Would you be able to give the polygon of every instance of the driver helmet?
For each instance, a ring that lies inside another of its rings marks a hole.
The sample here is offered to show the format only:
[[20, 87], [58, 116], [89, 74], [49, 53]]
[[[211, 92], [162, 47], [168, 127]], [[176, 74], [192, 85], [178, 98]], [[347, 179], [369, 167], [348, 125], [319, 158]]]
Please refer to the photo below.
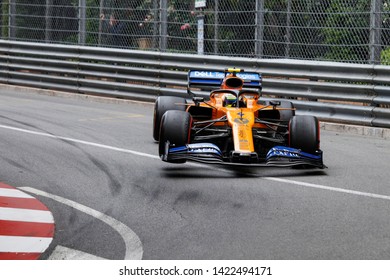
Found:
[[231, 94], [225, 94], [225, 98], [224, 100], [225, 106], [231, 107], [237, 100], [237, 97], [235, 95]]

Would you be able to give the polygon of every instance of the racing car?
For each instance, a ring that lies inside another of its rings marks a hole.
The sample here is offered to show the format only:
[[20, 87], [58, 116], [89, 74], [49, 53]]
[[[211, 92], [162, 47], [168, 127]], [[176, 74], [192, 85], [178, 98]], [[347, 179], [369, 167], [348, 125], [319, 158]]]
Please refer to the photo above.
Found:
[[[320, 134], [319, 123], [316, 117], [308, 115], [295, 115], [295, 108], [291, 102], [274, 100], [261, 100], [262, 82], [261, 74], [256, 72], [246, 72], [242, 69], [231, 68], [220, 71], [190, 70], [188, 74], [188, 82], [187, 91], [190, 98], [171, 96], [160, 96], [155, 100], [153, 123], [153, 138], [158, 142], [160, 158], [165, 162], [176, 163], [183, 163], [187, 161], [234, 166], [246, 166], [263, 167], [267, 166], [286, 167], [301, 166], [319, 168], [324, 168], [323, 159], [323, 153], [320, 149]], [[206, 88], [212, 88], [208, 96], [197, 94], [196, 90], [200, 93]]]

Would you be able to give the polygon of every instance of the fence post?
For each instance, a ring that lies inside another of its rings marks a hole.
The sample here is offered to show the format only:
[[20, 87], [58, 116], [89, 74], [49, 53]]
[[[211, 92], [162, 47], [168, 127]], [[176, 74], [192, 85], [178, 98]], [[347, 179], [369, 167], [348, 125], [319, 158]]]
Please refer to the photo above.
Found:
[[286, 27], [286, 39], [285, 37], [286, 42], [285, 57], [288, 58], [290, 57], [291, 33], [291, 13], [292, 5], [291, 1], [293, 0], [288, 0], [287, 6], [287, 10]]
[[16, 35], [16, 0], [10, 0], [9, 5], [9, 29], [8, 36], [9, 34], [9, 39], [15, 39]]
[[264, 33], [264, 0], [256, 0], [256, 10], [255, 25], [256, 25], [255, 32], [255, 52], [257, 56], [257, 57], [262, 58], [264, 50], [263, 51]]
[[86, 0], [79, 0], [79, 34], [78, 41], [79, 45], [85, 45], [86, 39]]
[[45, 20], [45, 42], [47, 43], [51, 42], [52, 38], [52, 24], [53, 20], [52, 16], [53, 6], [53, 0], [46, 0]]
[[368, 61], [372, 64], [380, 64], [381, 40], [381, 21], [382, 1], [380, 0], [373, 0], [371, 1], [370, 24], [370, 61]]
[[101, 17], [104, 13], [104, 0], [100, 0], [99, 3], [99, 19], [98, 36], [98, 45], [99, 47], [102, 43], [102, 39], [103, 25], [103, 19], [102, 21]]
[[160, 0], [160, 46], [160, 51], [166, 51], [167, 47], [168, 29], [168, 19], [167, 8], [168, 6], [167, 1], [169, 0]]
[[214, 53], [216, 55], [218, 55], [219, 51], [218, 47], [219, 29], [219, 0], [214, 0], [214, 45], [213, 43]]
[[155, 50], [158, 46], [158, 36], [159, 32], [158, 19], [159, 16], [158, 11], [159, 5], [158, 0], [153, 0], [153, 2], [152, 6], [154, 18], [153, 23], [153, 31], [152, 48]]

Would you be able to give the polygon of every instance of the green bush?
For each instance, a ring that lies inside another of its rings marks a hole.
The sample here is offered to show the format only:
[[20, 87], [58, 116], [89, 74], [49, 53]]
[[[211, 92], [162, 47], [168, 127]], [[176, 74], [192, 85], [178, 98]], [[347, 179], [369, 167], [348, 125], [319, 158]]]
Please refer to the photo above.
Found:
[[385, 48], [387, 49], [382, 50], [381, 55], [381, 64], [384, 65], [390, 65], [390, 48]]
[[328, 46], [328, 51], [325, 56], [326, 59], [334, 61], [342, 61], [351, 62], [358, 61], [363, 57], [368, 57], [369, 48], [368, 47], [370, 19], [369, 15], [370, 7], [370, 1], [364, 0], [351, 0], [347, 1], [335, 0], [330, 5], [327, 10], [326, 28], [323, 31], [325, 39], [324, 43]]

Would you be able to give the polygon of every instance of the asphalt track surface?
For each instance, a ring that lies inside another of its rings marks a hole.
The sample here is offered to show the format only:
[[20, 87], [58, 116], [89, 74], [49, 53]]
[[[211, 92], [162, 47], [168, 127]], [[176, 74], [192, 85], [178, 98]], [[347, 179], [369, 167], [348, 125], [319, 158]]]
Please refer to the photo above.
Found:
[[110, 103], [0, 90], [0, 181], [30, 193], [44, 203], [53, 214], [56, 225], [54, 240], [41, 258], [45, 259], [56, 258], [71, 259], [74, 252], [84, 252], [88, 258], [123, 259], [127, 258], [158, 259], [310, 259], [390, 259], [390, 140], [325, 131], [321, 132], [321, 144], [328, 170], [265, 169], [247, 170], [240, 172], [198, 164], [171, 165], [160, 161], [157, 156], [157, 145], [152, 138], [152, 105], [139, 103]]

